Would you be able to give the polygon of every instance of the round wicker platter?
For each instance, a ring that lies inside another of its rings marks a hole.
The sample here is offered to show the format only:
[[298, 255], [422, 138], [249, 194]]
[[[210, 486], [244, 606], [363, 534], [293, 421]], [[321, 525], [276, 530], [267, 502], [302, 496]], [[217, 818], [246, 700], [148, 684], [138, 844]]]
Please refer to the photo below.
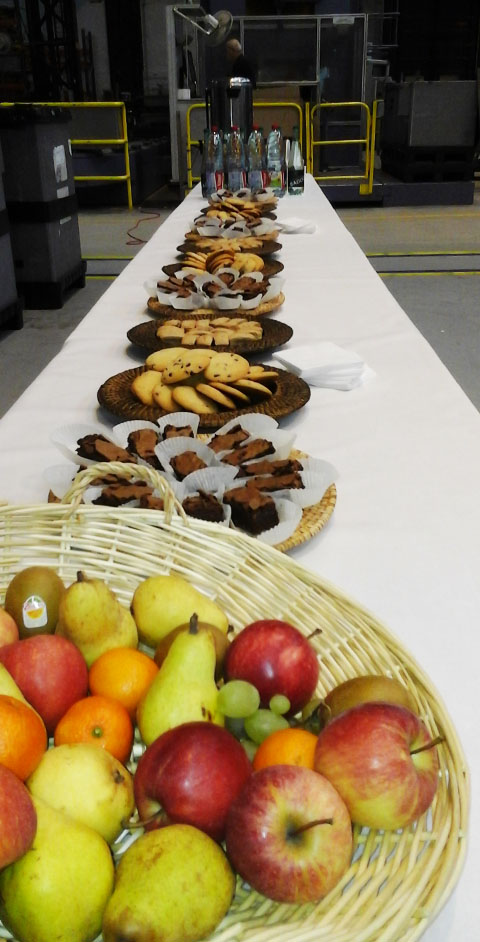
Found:
[[[209, 432], [219, 428], [231, 419], [250, 412], [258, 412], [278, 418], [291, 414], [305, 405], [310, 397], [310, 388], [306, 382], [292, 373], [275, 367], [277, 374], [276, 380], [269, 380], [273, 392], [271, 396], [256, 403], [249, 403], [245, 408], [236, 410], [224, 410], [214, 413], [200, 415], [200, 431]], [[142, 366], [124, 371], [111, 377], [104, 382], [97, 392], [98, 402], [111, 413], [124, 419], [140, 419], [153, 421], [166, 414], [159, 407], [142, 404], [131, 392], [131, 384], [134, 378], [146, 369]]]
[[[252, 253], [261, 256], [268, 256], [278, 251], [282, 248], [281, 244], [273, 240], [265, 240], [260, 247], [243, 247], [239, 243], [238, 247], [238, 251], [242, 252], [243, 251]], [[197, 241], [187, 240], [177, 247], [177, 252], [184, 255], [186, 252], [197, 251], [203, 251], [204, 249], [200, 248]], [[218, 241], [214, 238], [208, 239], [212, 251], [215, 247], [215, 242]]]
[[[184, 521], [171, 505], [167, 512], [56, 504], [0, 508], [0, 601], [12, 576], [27, 565], [40, 564], [54, 566], [67, 585], [74, 581], [79, 570], [107, 582], [124, 605], [129, 606], [136, 587], [143, 578], [160, 573], [178, 573], [215, 599], [225, 611], [236, 632], [253, 620], [266, 617], [286, 619], [308, 635], [320, 627], [321, 633], [310, 637], [321, 661], [318, 695], [322, 696], [337, 683], [364, 672], [385, 673], [395, 677], [409, 689], [432, 735], [445, 737], [438, 749], [441, 766], [437, 792], [430, 810], [414, 825], [402, 831], [385, 832], [354, 828], [354, 852], [350, 868], [342, 880], [322, 901], [299, 905], [274, 903], [238, 882], [230, 911], [211, 938], [217, 942], [418, 942], [457, 884], [465, 857], [468, 828], [469, 780], [465, 757], [447, 710], [428, 676], [405, 647], [371, 613], [334, 586], [281, 553], [241, 533], [199, 521]], [[113, 847], [116, 860], [122, 854], [126, 836]]]
[[[211, 348], [219, 352], [260, 353], [280, 346], [286, 343], [293, 334], [293, 328], [281, 322], [269, 319], [262, 320], [263, 336], [258, 340], [239, 340], [227, 346], [217, 345]], [[161, 340], [156, 334], [159, 327], [169, 321], [168, 317], [153, 321], [149, 321], [136, 325], [127, 332], [128, 339], [134, 344], [151, 352], [172, 346], [178, 346], [178, 339], [174, 339], [170, 342]], [[191, 318], [191, 314], [186, 314], [182, 311], [182, 316], [178, 320]], [[236, 315], [241, 319], [242, 315]]]
[[256, 307], [245, 310], [240, 308], [233, 310], [229, 310], [217, 308], [199, 308], [181, 312], [169, 305], [162, 304], [156, 297], [150, 297], [147, 302], [147, 307], [150, 312], [157, 316], [162, 316], [177, 317], [178, 313], [186, 313], [191, 317], [200, 313], [202, 317], [221, 316], [233, 316], [236, 314], [250, 318], [271, 314], [280, 308], [284, 302], [285, 298], [283, 292], [279, 292], [279, 294], [267, 301], [263, 301]]
[[[284, 264], [273, 258], [267, 258], [265, 260], [264, 266], [261, 273], [266, 277], [270, 277], [284, 270]], [[182, 262], [185, 259], [181, 259], [175, 263], [168, 264], [162, 267], [162, 270], [168, 277], [173, 276], [182, 269]]]

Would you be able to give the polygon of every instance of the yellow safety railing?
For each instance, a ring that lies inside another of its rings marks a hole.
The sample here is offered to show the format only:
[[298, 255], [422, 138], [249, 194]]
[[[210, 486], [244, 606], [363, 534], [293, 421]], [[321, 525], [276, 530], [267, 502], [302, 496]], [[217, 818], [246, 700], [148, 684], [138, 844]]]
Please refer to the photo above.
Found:
[[[307, 144], [307, 169], [317, 181], [336, 180], [361, 180], [359, 189], [360, 193], [366, 195], [372, 192], [375, 148], [375, 140], [378, 102], [374, 101], [371, 113], [369, 106], [365, 102], [354, 101], [350, 102], [320, 102], [309, 109]], [[335, 139], [315, 139], [314, 126], [315, 114], [322, 109], [330, 109], [332, 108], [360, 108], [365, 112], [366, 124], [366, 132], [364, 137]], [[365, 145], [365, 169], [363, 173], [353, 174], [327, 174], [313, 175], [314, 148], [336, 145], [355, 145]]]
[[0, 107], [11, 107], [18, 104], [40, 107], [76, 109], [89, 109], [114, 108], [120, 110], [121, 130], [121, 138], [83, 138], [71, 139], [71, 146], [84, 146], [88, 145], [103, 146], [122, 146], [124, 151], [125, 167], [125, 173], [117, 175], [77, 175], [73, 177], [76, 182], [82, 182], [99, 181], [110, 182], [114, 181], [118, 182], [125, 181], [127, 188], [128, 209], [133, 209], [130, 166], [128, 146], [128, 135], [125, 102], [93, 102], [38, 102], [1, 102]]
[[[200, 176], [193, 176], [192, 157], [192, 147], [200, 147], [202, 141], [191, 137], [191, 113], [196, 109], [206, 108], [205, 103], [197, 103], [192, 105], [187, 109], [186, 116], [186, 151], [187, 173], [187, 189], [191, 190], [194, 184], [199, 182]], [[304, 114], [302, 107], [296, 102], [287, 101], [283, 102], [255, 101], [253, 104], [254, 113], [256, 108], [292, 108], [297, 110], [299, 119], [299, 139], [301, 151], [303, 149], [303, 136]], [[306, 125], [307, 131], [306, 140], [308, 145], [308, 125]]]

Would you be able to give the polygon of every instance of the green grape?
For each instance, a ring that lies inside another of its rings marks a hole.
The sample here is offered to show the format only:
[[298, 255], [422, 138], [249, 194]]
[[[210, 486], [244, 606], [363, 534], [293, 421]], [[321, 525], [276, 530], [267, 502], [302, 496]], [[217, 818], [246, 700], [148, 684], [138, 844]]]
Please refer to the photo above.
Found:
[[252, 741], [248, 739], [241, 739], [240, 741], [250, 761], [253, 761], [253, 759], [258, 747], [258, 745]]
[[276, 694], [270, 699], [269, 706], [270, 710], [274, 713], [280, 715], [286, 714], [290, 708], [290, 702], [288, 698], [284, 695], [280, 694]]
[[244, 718], [249, 716], [257, 710], [260, 702], [260, 697], [256, 688], [248, 682], [243, 680], [233, 680], [228, 682], [219, 690], [217, 703], [217, 707], [220, 712], [226, 716], [234, 718]]
[[243, 718], [237, 718], [225, 717], [225, 727], [239, 740], [243, 739], [245, 735], [244, 722]]
[[269, 735], [275, 731], [289, 727], [289, 723], [284, 717], [274, 713], [267, 709], [259, 709], [254, 713], [245, 719], [245, 731], [248, 737], [256, 743], [259, 744]]

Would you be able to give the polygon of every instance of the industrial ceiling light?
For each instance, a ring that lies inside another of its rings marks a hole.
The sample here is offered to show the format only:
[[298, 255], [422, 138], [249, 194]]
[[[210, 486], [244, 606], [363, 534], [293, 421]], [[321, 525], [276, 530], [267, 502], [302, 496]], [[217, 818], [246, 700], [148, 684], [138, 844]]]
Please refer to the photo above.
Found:
[[221, 10], [214, 14], [207, 14], [201, 6], [188, 6], [187, 8], [198, 14], [198, 19], [185, 13], [178, 7], [173, 7], [174, 13], [184, 19], [205, 35], [207, 44], [211, 46], [216, 46], [221, 44], [227, 37], [232, 29], [233, 19], [232, 14], [226, 10]]

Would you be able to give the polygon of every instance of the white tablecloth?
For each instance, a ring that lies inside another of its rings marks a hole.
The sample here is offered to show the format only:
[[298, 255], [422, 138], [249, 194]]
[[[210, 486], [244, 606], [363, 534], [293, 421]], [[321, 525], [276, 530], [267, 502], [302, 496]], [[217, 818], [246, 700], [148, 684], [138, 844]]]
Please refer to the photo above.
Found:
[[[296, 559], [334, 583], [379, 617], [418, 659], [446, 703], [465, 750], [472, 775], [474, 796], [480, 767], [480, 738], [477, 723], [480, 593], [480, 415], [388, 291], [311, 177], [307, 177], [305, 195], [280, 200], [278, 218], [296, 215], [316, 222], [316, 233], [281, 235], [286, 301], [276, 317], [294, 327], [293, 344], [327, 339], [360, 354], [376, 375], [349, 393], [313, 387], [309, 404], [280, 423], [296, 432], [295, 447], [332, 462], [338, 470], [336, 509], [327, 527], [314, 539], [293, 551]], [[145, 281], [161, 274], [161, 266], [175, 260], [175, 250], [203, 203], [198, 187], [169, 218], [99, 300], [54, 359], [0, 422], [0, 498], [15, 503], [33, 503], [47, 498], [41, 470], [62, 460], [48, 437], [54, 428], [73, 421], [120, 421], [98, 409], [96, 391], [109, 376], [143, 362], [141, 352], [131, 347], [125, 334], [129, 327], [147, 319]], [[473, 804], [470, 829], [471, 845], [462, 877], [449, 902], [423, 937], [426, 942], [474, 942], [480, 930], [480, 848], [475, 834], [480, 833], [478, 802]]]

